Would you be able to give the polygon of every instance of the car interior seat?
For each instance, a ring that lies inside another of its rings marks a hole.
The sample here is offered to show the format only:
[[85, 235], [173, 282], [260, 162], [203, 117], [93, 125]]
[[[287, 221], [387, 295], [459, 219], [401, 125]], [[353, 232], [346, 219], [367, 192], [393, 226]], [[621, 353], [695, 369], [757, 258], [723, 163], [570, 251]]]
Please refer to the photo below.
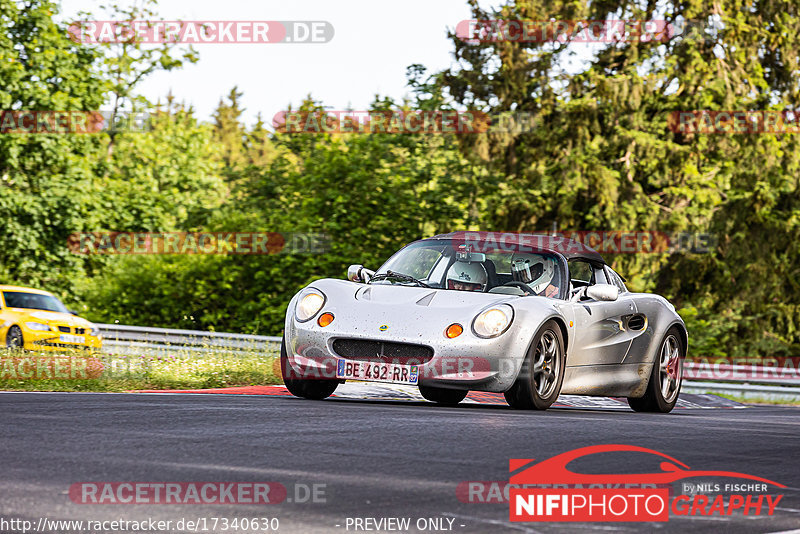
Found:
[[487, 273], [487, 285], [486, 292], [493, 288], [499, 285], [498, 277], [495, 264], [492, 260], [487, 259], [482, 263]]

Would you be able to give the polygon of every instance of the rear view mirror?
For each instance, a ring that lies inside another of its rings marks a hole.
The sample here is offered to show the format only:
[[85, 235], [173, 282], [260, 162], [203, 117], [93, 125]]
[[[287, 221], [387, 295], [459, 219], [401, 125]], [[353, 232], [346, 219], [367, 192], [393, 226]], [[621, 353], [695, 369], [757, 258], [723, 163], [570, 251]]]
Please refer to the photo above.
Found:
[[613, 285], [600, 283], [587, 287], [585, 291], [585, 295], [593, 300], [602, 301], [617, 301], [619, 294], [619, 288]]
[[461, 262], [472, 263], [472, 262], [483, 263], [486, 261], [486, 253], [480, 253], [461, 251], [456, 252], [456, 259]]

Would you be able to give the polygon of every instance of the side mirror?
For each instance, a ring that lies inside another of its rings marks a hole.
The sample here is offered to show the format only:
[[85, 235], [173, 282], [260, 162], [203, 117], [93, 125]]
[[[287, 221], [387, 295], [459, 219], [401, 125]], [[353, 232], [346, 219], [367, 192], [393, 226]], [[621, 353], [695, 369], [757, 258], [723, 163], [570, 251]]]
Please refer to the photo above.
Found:
[[363, 265], [352, 265], [348, 268], [347, 275], [347, 279], [354, 282], [368, 282], [373, 274], [374, 276], [374, 271], [364, 268]]
[[585, 291], [586, 296], [594, 300], [601, 301], [617, 301], [619, 294], [619, 288], [613, 285], [600, 283], [602, 284], [597, 284], [587, 287]]
[[79, 313], [77, 311], [73, 310], [67, 310], [68, 312], [69, 313], [75, 316], [79, 316]]

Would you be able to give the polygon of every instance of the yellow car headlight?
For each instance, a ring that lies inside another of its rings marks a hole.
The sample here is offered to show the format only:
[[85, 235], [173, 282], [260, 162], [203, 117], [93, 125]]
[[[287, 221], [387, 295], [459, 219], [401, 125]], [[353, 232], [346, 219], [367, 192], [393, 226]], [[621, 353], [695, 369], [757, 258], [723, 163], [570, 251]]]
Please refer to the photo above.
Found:
[[49, 331], [51, 330], [49, 325], [41, 323], [35, 322], [26, 322], [25, 324], [27, 328], [32, 329], [30, 330], [45, 331]]
[[313, 318], [322, 308], [326, 300], [325, 295], [316, 290], [311, 290], [301, 297], [296, 307], [296, 317], [299, 322], [305, 322]]
[[490, 338], [498, 336], [505, 332], [511, 324], [514, 315], [513, 310], [510, 306], [503, 304], [485, 310], [476, 316], [473, 322], [473, 331], [478, 337], [485, 338]]

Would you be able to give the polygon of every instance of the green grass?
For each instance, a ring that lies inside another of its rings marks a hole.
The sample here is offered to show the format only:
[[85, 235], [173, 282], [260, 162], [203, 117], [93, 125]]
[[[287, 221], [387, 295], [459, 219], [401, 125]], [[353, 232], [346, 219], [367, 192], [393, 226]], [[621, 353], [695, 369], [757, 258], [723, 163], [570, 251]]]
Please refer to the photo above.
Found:
[[708, 391], [704, 393], [721, 397], [744, 404], [765, 405], [777, 405], [800, 406], [800, 400], [790, 400], [784, 399], [780, 400], [760, 397], [745, 397], [716, 392]]
[[[153, 351], [145, 354], [126, 356], [97, 355], [89, 356], [84, 353], [50, 353], [10, 351], [0, 350], [0, 390], [109, 392], [148, 389], [168, 390], [217, 388], [224, 387], [278, 384], [282, 383], [275, 354], [250, 352], [233, 355], [187, 350], [174, 354]], [[60, 362], [58, 368], [54, 367], [56, 361]], [[20, 374], [34, 375], [26, 378]]]
[[[259, 385], [282, 384], [276, 353], [246, 352], [234, 355], [187, 349], [176, 353], [166, 353], [150, 349], [142, 354], [127, 356], [98, 355], [88, 356], [84, 353], [23, 352], [0, 349], [0, 390], [35, 391], [116, 392], [135, 390], [164, 390], [199, 389]], [[59, 359], [63, 362], [69, 361], [76, 367], [75, 378], [43, 378], [46, 372], [38, 373], [43, 376], [28, 378], [19, 377], [20, 370], [31, 372], [31, 362], [43, 369], [43, 362]], [[734, 395], [706, 392], [745, 404], [791, 405], [800, 407], [800, 401], [776, 400], [765, 398], [745, 398]], [[29, 365], [20, 367], [21, 359], [30, 359]], [[76, 370], [87, 369], [85, 377]]]

